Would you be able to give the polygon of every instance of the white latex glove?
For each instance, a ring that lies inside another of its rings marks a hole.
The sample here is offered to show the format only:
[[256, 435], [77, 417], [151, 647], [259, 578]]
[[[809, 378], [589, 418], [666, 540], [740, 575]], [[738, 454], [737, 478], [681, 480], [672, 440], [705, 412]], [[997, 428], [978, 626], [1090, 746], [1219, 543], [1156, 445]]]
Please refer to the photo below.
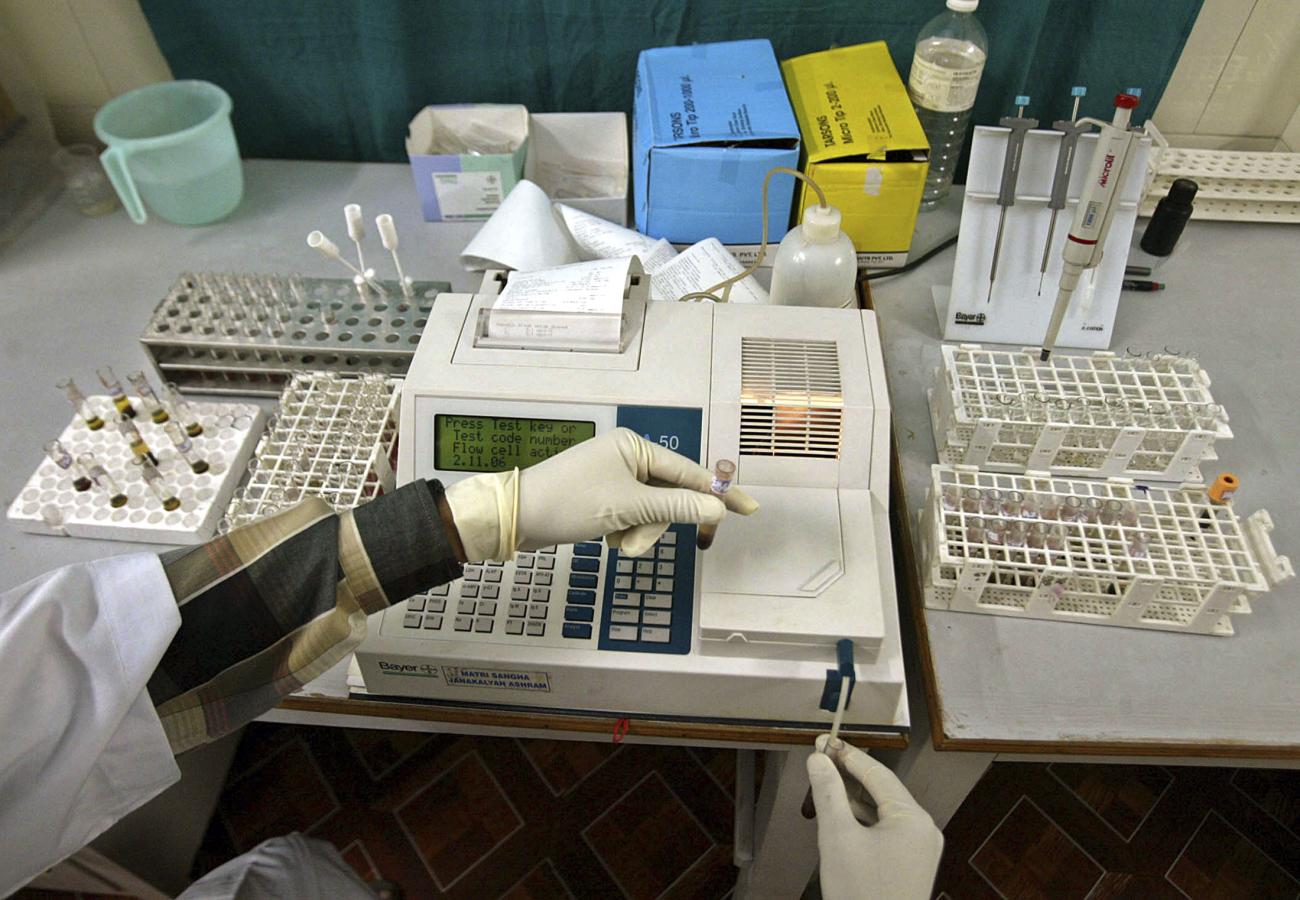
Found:
[[[887, 900], [929, 900], [942, 851], [943, 835], [893, 772], [858, 749], [839, 740], [827, 750], [829, 735], [817, 739], [818, 752], [811, 754], [806, 764], [817, 814], [820, 883], [822, 895], [829, 900], [858, 900], [863, 897]], [[864, 798], [874, 802], [879, 820], [867, 827], [860, 823], [853, 810]]]
[[446, 498], [469, 561], [508, 560], [518, 551], [605, 537], [608, 543], [635, 557], [648, 551], [671, 523], [719, 523], [727, 510], [748, 516], [759, 504], [734, 486], [721, 499], [710, 493], [711, 471], [627, 429], [620, 428], [584, 442], [527, 469], [475, 476], [447, 487]]

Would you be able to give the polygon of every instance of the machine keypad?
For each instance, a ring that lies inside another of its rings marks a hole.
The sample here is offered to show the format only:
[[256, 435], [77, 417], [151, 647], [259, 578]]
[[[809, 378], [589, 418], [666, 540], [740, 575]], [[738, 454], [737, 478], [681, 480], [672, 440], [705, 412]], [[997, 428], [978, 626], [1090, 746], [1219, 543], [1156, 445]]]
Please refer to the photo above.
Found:
[[[600, 591], [607, 552], [603, 541], [583, 541], [574, 545], [567, 561], [570, 573], [563, 575], [563, 557], [557, 557], [556, 546], [517, 555], [512, 565], [490, 562], [465, 566], [463, 578], [407, 599], [402, 614], [402, 628], [409, 633], [433, 636], [438, 632], [475, 636], [501, 634], [524, 641], [549, 637], [566, 642], [593, 639], [593, 631], [600, 618]], [[630, 607], [618, 623], [632, 628], [631, 641], [639, 640], [640, 612]], [[644, 559], [638, 577], [652, 581], [658, 572], [654, 558]], [[637, 560], [622, 560], [629, 574], [637, 571]], [[556, 587], [563, 603], [550, 603]], [[640, 606], [640, 594], [633, 603]], [[555, 579], [559, 568], [562, 578]]]
[[[607, 649], [683, 653], [689, 651], [689, 633], [693, 596], [694, 528], [690, 526], [672, 526], [646, 555], [634, 558], [611, 552], [612, 568], [616, 575], [607, 589], [600, 647]], [[684, 574], [678, 579], [679, 570]]]

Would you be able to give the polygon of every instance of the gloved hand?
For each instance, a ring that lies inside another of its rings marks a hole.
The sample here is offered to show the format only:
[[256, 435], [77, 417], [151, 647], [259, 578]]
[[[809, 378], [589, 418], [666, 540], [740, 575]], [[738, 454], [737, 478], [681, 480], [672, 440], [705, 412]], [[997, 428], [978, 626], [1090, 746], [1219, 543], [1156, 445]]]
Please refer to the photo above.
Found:
[[604, 536], [609, 544], [633, 556], [649, 551], [670, 523], [718, 523], [728, 510], [748, 516], [759, 505], [741, 490], [733, 487], [721, 499], [709, 493], [713, 475], [709, 470], [623, 427], [576, 445], [528, 469], [474, 476], [447, 487], [446, 498], [468, 560], [508, 560], [516, 552]]
[[[817, 813], [820, 884], [823, 897], [832, 900], [856, 898], [882, 898], [886, 900], [928, 900], [942, 852], [944, 836], [891, 770], [842, 740], [828, 747], [829, 735], [817, 739], [818, 750], [809, 757], [806, 765]], [[853, 811], [865, 800], [874, 802], [878, 821], [865, 827]]]

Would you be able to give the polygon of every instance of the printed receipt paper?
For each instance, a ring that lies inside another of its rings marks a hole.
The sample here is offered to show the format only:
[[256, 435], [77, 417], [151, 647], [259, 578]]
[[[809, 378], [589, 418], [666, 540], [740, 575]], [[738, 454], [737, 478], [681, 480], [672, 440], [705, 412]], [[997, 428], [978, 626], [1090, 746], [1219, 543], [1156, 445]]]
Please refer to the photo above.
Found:
[[488, 333], [491, 338], [544, 342], [551, 345], [571, 343], [574, 347], [591, 346], [616, 350], [621, 343], [623, 306], [630, 276], [643, 270], [633, 257], [581, 262], [531, 272], [515, 272], [494, 302], [488, 317]]
[[[675, 300], [688, 293], [703, 291], [745, 270], [717, 239], [711, 238], [694, 245], [680, 254], [664, 239], [657, 240], [563, 204], [553, 203], [535, 183], [522, 179], [466, 247], [459, 260], [469, 271], [502, 267], [524, 273], [570, 265], [582, 261], [610, 260], [636, 256], [650, 277], [650, 297], [655, 300]], [[766, 303], [769, 295], [751, 275], [732, 286], [729, 301], [737, 303]]]

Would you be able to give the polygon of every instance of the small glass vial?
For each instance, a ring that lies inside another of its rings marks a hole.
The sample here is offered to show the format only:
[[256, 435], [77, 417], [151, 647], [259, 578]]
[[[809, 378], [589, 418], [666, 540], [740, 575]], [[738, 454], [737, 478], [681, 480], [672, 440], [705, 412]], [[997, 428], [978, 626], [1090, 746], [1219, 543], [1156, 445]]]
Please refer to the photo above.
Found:
[[1047, 530], [1045, 525], [1041, 522], [1036, 522], [1029, 526], [1026, 532], [1025, 538], [1025, 542], [1031, 549], [1042, 549], [1046, 543]]
[[172, 493], [160, 471], [151, 463], [146, 460], [137, 458], [136, 462], [141, 467], [141, 475], [147, 486], [158, 500], [165, 511], [172, 511], [181, 507], [181, 501]]
[[1037, 504], [1040, 518], [1045, 521], [1060, 520], [1061, 510], [1060, 498], [1055, 495], [1048, 494], [1042, 496]]
[[982, 545], [985, 540], [985, 533], [984, 522], [982, 518], [978, 516], [968, 518], [965, 535], [966, 540], [969, 544], [976, 545]]
[[1102, 502], [1099, 498], [1089, 497], [1084, 501], [1080, 517], [1082, 522], [1089, 524], [1094, 524], [1098, 522], [1103, 508]]
[[981, 509], [984, 515], [997, 515], [1001, 513], [1002, 496], [1002, 492], [994, 487], [984, 490], [982, 498]]
[[76, 491], [83, 492], [93, 486], [83, 467], [78, 463], [61, 443], [58, 439], [47, 442], [43, 447], [48, 457], [60, 468], [70, 473], [73, 477], [73, 485]]
[[1112, 498], [1105, 501], [1101, 511], [1099, 521], [1104, 525], [1114, 525], [1118, 523], [1124, 508], [1124, 504], [1117, 499]]
[[193, 407], [182, 395], [176, 383], [169, 382], [165, 386], [166, 399], [172, 415], [181, 421], [187, 435], [192, 438], [202, 435], [204, 430]]
[[942, 486], [941, 499], [942, 508], [946, 511], [955, 511], [959, 508], [960, 502], [960, 492], [958, 486], [951, 484]]
[[1033, 494], [1025, 496], [1021, 504], [1020, 516], [1026, 519], [1040, 519], [1038, 498]]
[[990, 546], [1002, 546], [1005, 542], [1005, 524], [1002, 520], [996, 519], [988, 519], [985, 523], [985, 539]]
[[1021, 491], [1011, 490], [1004, 495], [1001, 507], [1001, 513], [1005, 516], [1015, 518], [1022, 515], [1025, 498]]
[[1146, 559], [1149, 555], [1149, 536], [1144, 532], [1134, 532], [1130, 537], [1128, 547], [1128, 551], [1131, 557], [1139, 559]]
[[1024, 547], [1027, 542], [1027, 530], [1025, 524], [1019, 521], [1012, 521], [1006, 529], [1005, 541], [1008, 547]]
[[111, 367], [105, 366], [96, 371], [102, 384], [108, 392], [115, 407], [121, 416], [125, 418], [134, 418], [137, 414], [120, 382]]
[[1048, 550], [1056, 552], [1060, 552], [1064, 550], [1066, 545], [1066, 540], [1065, 531], [1062, 525], [1057, 524], [1052, 526], [1048, 531], [1045, 540], [1045, 545]]
[[110, 505], [114, 508], [120, 508], [126, 505], [128, 501], [128, 497], [112, 477], [91, 453], [84, 453], [76, 460], [82, 465], [96, 487], [108, 494]]
[[210, 468], [209, 464], [194, 452], [192, 441], [181, 426], [173, 420], [164, 424], [163, 428], [177, 451], [185, 460], [195, 474], [201, 474], [207, 472]]
[[1059, 519], [1063, 522], [1072, 522], [1079, 521], [1083, 512], [1083, 502], [1079, 497], [1073, 496], [1065, 498], [1060, 508]]
[[[733, 461], [721, 459], [715, 463], [714, 472], [710, 490], [715, 496], [722, 497], [730, 488], [737, 468]], [[707, 550], [712, 545], [718, 527], [716, 523], [701, 523], [698, 527], [696, 545], [701, 550]]]
[[79, 415], [90, 430], [97, 431], [104, 427], [104, 421], [95, 411], [86, 397], [71, 378], [65, 378], [57, 383], [57, 387], [65, 393]]
[[156, 424], [166, 423], [170, 417], [168, 412], [153, 389], [143, 371], [129, 372], [127, 378], [140, 400], [142, 405], [149, 414], [152, 421]]
[[962, 491], [961, 510], [966, 513], [971, 514], [980, 512], [982, 504], [982, 493], [977, 487], [967, 487]]
[[117, 428], [122, 435], [136, 459], [144, 459], [157, 466], [157, 459], [133, 422], [128, 419], [121, 419], [117, 424]]

